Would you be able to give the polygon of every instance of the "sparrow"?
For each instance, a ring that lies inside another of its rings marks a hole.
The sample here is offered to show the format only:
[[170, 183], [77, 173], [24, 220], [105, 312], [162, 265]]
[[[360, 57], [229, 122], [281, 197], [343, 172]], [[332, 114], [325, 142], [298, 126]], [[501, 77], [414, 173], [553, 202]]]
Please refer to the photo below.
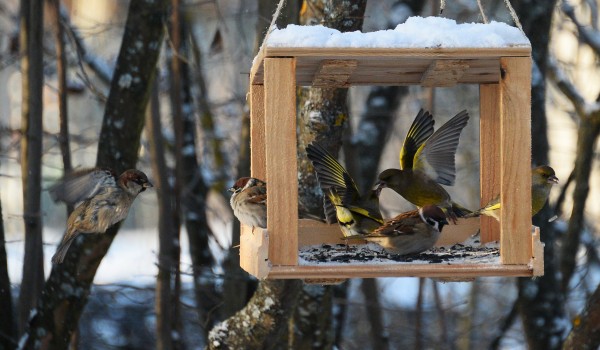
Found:
[[325, 212], [329, 222], [334, 222], [333, 215], [340, 226], [343, 236], [347, 237], [366, 234], [370, 233], [384, 223], [379, 207], [379, 197], [381, 186], [376, 188], [361, 196], [355, 183], [343, 166], [328, 152], [321, 145], [313, 142], [307, 146], [306, 152], [315, 169], [320, 187], [325, 195], [324, 200]]
[[138, 194], [153, 186], [144, 173], [134, 169], [127, 170], [119, 176], [110, 168], [92, 168], [79, 170], [66, 176], [49, 189], [49, 193], [54, 201], [62, 201], [76, 206], [68, 218], [66, 232], [52, 259], [53, 265], [62, 263], [71, 244], [81, 233], [91, 233], [100, 234], [105, 232], [111, 226], [125, 219], [131, 206]]
[[469, 210], [452, 201], [450, 195], [440, 184], [452, 186], [455, 181], [455, 155], [461, 131], [467, 124], [469, 116], [465, 109], [460, 112], [436, 131], [434, 133], [434, 121], [431, 114], [421, 109], [412, 124], [407, 134], [400, 152], [400, 169], [386, 169], [378, 175], [378, 186], [390, 188], [418, 207], [422, 207], [426, 205], [437, 205], [443, 210], [447, 217], [455, 221], [457, 217], [461, 217], [469, 213]]
[[252, 227], [267, 228], [267, 189], [265, 181], [250, 177], [242, 177], [237, 180], [232, 187], [227, 190], [233, 193], [229, 201], [235, 215], [241, 223]]
[[438, 207], [433, 205], [426, 205], [418, 209], [403, 213], [389, 220], [382, 226], [376, 229], [372, 233], [356, 238], [361, 238], [371, 242], [377, 243], [390, 253], [404, 255], [420, 253], [433, 247], [437, 241], [444, 226], [448, 224], [445, 213]]
[[[538, 213], [544, 206], [548, 198], [553, 185], [558, 184], [559, 180], [556, 176], [554, 170], [550, 166], [542, 165], [532, 169], [532, 186], [531, 190], [532, 206], [532, 216]], [[470, 214], [466, 215], [466, 217], [476, 217], [481, 215], [485, 215], [493, 217], [498, 221], [500, 220], [500, 198], [499, 195], [494, 198], [484, 207]]]

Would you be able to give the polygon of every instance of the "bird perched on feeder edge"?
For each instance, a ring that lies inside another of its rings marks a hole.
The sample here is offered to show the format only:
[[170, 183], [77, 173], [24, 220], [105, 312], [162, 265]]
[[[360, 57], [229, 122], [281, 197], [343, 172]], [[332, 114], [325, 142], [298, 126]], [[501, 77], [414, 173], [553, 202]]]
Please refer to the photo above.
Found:
[[469, 116], [465, 109], [460, 112], [434, 132], [434, 121], [431, 114], [421, 109], [410, 127], [400, 152], [400, 169], [387, 169], [380, 173], [378, 177], [380, 186], [390, 188], [418, 207], [429, 205], [439, 206], [452, 221], [469, 213], [469, 210], [452, 201], [450, 195], [440, 184], [451, 186], [455, 181], [455, 156], [461, 132], [467, 124]]
[[242, 177], [237, 180], [232, 187], [227, 190], [233, 193], [229, 201], [235, 215], [241, 223], [252, 227], [267, 228], [267, 188], [265, 182], [256, 178], [250, 177]]
[[77, 205], [67, 220], [67, 230], [52, 259], [53, 265], [62, 263], [71, 244], [81, 233], [93, 233], [98, 234], [105, 233], [109, 227], [125, 219], [131, 206], [138, 194], [153, 186], [144, 172], [134, 169], [127, 170], [117, 177], [116, 173], [110, 168], [92, 168], [77, 171], [67, 175], [48, 190], [54, 201], [62, 201], [68, 204]]
[[379, 196], [381, 188], [372, 189], [366, 194], [361, 196], [356, 185], [344, 167], [330, 153], [317, 143], [313, 142], [306, 147], [307, 156], [314, 166], [319, 184], [324, 194], [324, 208], [329, 221], [333, 222], [331, 217], [335, 215], [336, 220], [340, 227], [345, 238], [356, 235], [368, 234], [384, 223], [379, 207]]
[[[532, 185], [531, 189], [532, 211], [532, 216], [538, 213], [544, 206], [548, 198], [553, 185], [558, 184], [559, 180], [556, 176], [554, 169], [546, 165], [542, 165], [532, 169]], [[466, 217], [476, 217], [482, 215], [490, 216], [499, 221], [500, 219], [500, 197], [498, 195], [482, 208], [472, 213], [465, 216]]]

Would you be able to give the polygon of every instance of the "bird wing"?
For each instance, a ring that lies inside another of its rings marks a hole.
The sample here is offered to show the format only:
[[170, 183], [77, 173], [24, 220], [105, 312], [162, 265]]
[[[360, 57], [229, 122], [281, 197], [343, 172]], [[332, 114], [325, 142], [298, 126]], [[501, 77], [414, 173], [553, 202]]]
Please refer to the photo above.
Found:
[[249, 203], [260, 204], [266, 204], [267, 198], [266, 186], [256, 186], [255, 187], [249, 188], [247, 200]]
[[420, 217], [418, 210], [414, 210], [408, 212], [402, 213], [392, 219], [388, 220], [384, 225], [378, 228], [368, 235], [368, 237], [392, 237], [404, 235], [411, 235], [415, 234], [415, 229], [416, 225], [423, 222]]
[[94, 196], [103, 190], [109, 187], [117, 187], [117, 177], [113, 170], [106, 168], [90, 168], [76, 171], [69, 174], [48, 189], [51, 197], [54, 201], [60, 201], [73, 205], [83, 201]]
[[358, 188], [348, 173], [344, 168], [330, 153], [317, 143], [311, 143], [306, 148], [308, 158], [311, 160], [317, 174], [317, 178], [321, 187], [324, 191], [331, 187], [334, 187], [347, 190], [351, 194], [358, 194]]
[[427, 111], [421, 109], [415, 118], [406, 136], [402, 147], [400, 151], [400, 169], [405, 170], [412, 169], [415, 156], [418, 150], [424, 143], [434, 132], [434, 121], [432, 115]]
[[455, 181], [455, 156], [461, 132], [468, 122], [469, 116], [465, 109], [456, 115], [432, 134], [426, 142], [420, 146], [415, 155], [413, 166], [414, 169], [422, 171], [437, 182], [444, 185], [453, 185]]

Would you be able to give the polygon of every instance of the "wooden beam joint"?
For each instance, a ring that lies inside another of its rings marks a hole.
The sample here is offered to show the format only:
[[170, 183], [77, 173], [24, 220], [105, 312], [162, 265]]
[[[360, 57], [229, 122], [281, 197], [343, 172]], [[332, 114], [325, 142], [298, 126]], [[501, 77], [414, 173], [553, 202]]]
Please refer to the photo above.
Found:
[[461, 77], [462, 77], [469, 68], [468, 60], [459, 60], [435, 59], [429, 66], [423, 74], [421, 81], [421, 85], [427, 87], [448, 87], [456, 85]]
[[349, 79], [358, 66], [358, 60], [322, 60], [320, 63], [314, 75], [312, 83], [312, 87], [347, 87], [351, 84], [348, 83]]

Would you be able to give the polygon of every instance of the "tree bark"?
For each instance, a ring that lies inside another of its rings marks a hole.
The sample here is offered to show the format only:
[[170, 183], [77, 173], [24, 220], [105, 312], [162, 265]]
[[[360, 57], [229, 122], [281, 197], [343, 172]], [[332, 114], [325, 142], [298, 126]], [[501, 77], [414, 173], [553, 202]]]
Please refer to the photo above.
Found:
[[586, 306], [580, 315], [576, 316], [573, 322], [573, 327], [563, 346], [563, 349], [567, 350], [592, 350], [597, 349], [600, 343], [600, 284], [588, 299]]
[[22, 0], [21, 5], [21, 25], [20, 38], [22, 81], [22, 122], [21, 163], [23, 195], [23, 213], [25, 233], [25, 243], [22, 278], [18, 308], [18, 324], [20, 332], [24, 331], [32, 309], [42, 289], [44, 278], [41, 203], [41, 179], [42, 139], [43, 125], [42, 121], [43, 105], [43, 87], [44, 83], [43, 68], [43, 14], [44, 6], [42, 0], [34, 0], [30, 1]]
[[[57, 92], [59, 109], [59, 132], [58, 141], [63, 161], [63, 167], [65, 174], [72, 172], [71, 154], [69, 142], [68, 108], [66, 76], [67, 70], [67, 64], [65, 52], [64, 27], [61, 22], [60, 7], [60, 0], [50, 0], [49, 8], [53, 22], [54, 27], [56, 60], [58, 88]], [[73, 205], [67, 203], [67, 217], [73, 210]]]
[[600, 135], [600, 112], [595, 117], [591, 116], [580, 116], [580, 123], [578, 127], [578, 135], [576, 151], [577, 156], [575, 161], [574, 174], [575, 187], [573, 193], [573, 206], [571, 215], [569, 221], [566, 237], [564, 237], [561, 251], [560, 268], [562, 275], [562, 289], [565, 296], [569, 291], [569, 284], [574, 274], [577, 263], [577, 253], [580, 247], [581, 235], [585, 225], [585, 210], [587, 198], [590, 190], [590, 177], [592, 169], [592, 164], [595, 156], [594, 147], [596, 141]]
[[[135, 167], [138, 155], [140, 136], [144, 121], [144, 114], [156, 68], [164, 31], [164, 20], [167, 14], [168, 4], [167, 0], [157, 1], [131, 0], [123, 40], [104, 117], [98, 150], [97, 166], [109, 166], [119, 173], [126, 169]], [[77, 324], [87, 300], [92, 282], [98, 267], [119, 228], [118, 223], [101, 235], [90, 235], [76, 241], [71, 248], [72, 252], [62, 264], [54, 265], [35, 310], [31, 315], [26, 336], [21, 340], [23, 349], [66, 349], [69, 343], [70, 337]]]
[[276, 349], [277, 339], [281, 338], [287, 331], [288, 322], [295, 308], [300, 291], [302, 282], [298, 280], [265, 280], [260, 283], [254, 295], [245, 307], [234, 315], [216, 326], [210, 331], [208, 340], [207, 349]]
[[372, 278], [362, 280], [361, 288], [363, 293], [366, 306], [367, 317], [371, 328], [371, 332], [372, 349], [389, 349], [390, 346], [389, 341], [389, 337], [384, 324], [381, 306], [379, 302], [379, 292], [377, 289], [377, 280]]

